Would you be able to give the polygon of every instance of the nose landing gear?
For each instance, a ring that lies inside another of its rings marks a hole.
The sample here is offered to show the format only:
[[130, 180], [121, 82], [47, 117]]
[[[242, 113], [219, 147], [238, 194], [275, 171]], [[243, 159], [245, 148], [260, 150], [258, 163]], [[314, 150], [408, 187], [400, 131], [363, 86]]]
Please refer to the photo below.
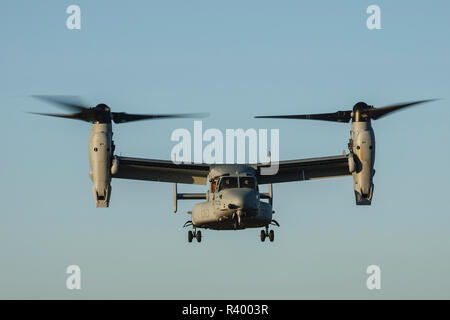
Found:
[[242, 222], [242, 217], [245, 216], [245, 212], [244, 212], [240, 209], [239, 209], [233, 214], [232, 218], [234, 221], [233, 226], [234, 230], [243, 229], [244, 229], [244, 226]]

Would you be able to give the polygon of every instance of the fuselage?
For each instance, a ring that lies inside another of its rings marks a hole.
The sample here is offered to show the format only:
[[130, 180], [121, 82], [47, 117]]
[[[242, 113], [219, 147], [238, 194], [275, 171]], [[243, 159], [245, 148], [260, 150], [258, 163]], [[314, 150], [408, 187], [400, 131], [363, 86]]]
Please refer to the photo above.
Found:
[[260, 200], [260, 194], [253, 168], [247, 167], [242, 171], [243, 166], [239, 166], [240, 169], [234, 174], [227, 173], [211, 178], [211, 189], [207, 192], [206, 201], [196, 204], [192, 211], [192, 222], [195, 227], [219, 230], [232, 230], [250, 228], [258, 228], [268, 226], [272, 220], [272, 207], [269, 203]]

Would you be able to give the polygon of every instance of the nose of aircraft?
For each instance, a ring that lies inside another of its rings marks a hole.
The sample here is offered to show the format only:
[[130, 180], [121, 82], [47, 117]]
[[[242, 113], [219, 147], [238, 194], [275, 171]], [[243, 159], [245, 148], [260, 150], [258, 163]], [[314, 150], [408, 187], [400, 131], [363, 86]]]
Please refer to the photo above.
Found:
[[231, 208], [241, 208], [244, 210], [252, 210], [257, 209], [258, 205], [257, 195], [255, 190], [243, 188], [237, 189], [228, 189], [224, 190], [222, 196], [223, 200], [228, 202], [228, 206]]

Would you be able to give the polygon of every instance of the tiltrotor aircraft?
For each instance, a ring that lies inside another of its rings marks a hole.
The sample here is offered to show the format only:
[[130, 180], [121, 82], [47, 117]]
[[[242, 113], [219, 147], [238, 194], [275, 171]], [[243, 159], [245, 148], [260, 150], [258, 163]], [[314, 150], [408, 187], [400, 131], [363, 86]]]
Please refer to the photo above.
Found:
[[[353, 175], [356, 205], [371, 205], [374, 187], [373, 183], [375, 152], [375, 138], [370, 120], [376, 120], [394, 111], [433, 100], [423, 100], [377, 108], [362, 102], [355, 104], [352, 110], [321, 114], [260, 116], [255, 118], [305, 119], [344, 122], [352, 122], [348, 154], [326, 157], [279, 161], [277, 173], [267, 175], [262, 172], [271, 164], [211, 164], [177, 163], [173, 161], [137, 158], [118, 156], [114, 154], [112, 123], [121, 123], [149, 119], [189, 117], [201, 117], [205, 114], [140, 115], [114, 112], [105, 104], [99, 104], [95, 107], [88, 108], [78, 103], [73, 103], [62, 97], [48, 96], [35, 96], [35, 97], [72, 110], [73, 114], [58, 114], [38, 113], [36, 114], [88, 121], [93, 124], [89, 139], [89, 147], [90, 177], [93, 182], [93, 193], [96, 207], [108, 207], [111, 194], [111, 178], [154, 181], [174, 183], [174, 212], [177, 212], [177, 201], [191, 199], [206, 200], [195, 205], [192, 211], [187, 212], [192, 218], [183, 225], [193, 227], [188, 232], [188, 241], [192, 242], [194, 236], [199, 243], [202, 237], [200, 228], [218, 230], [237, 230], [249, 228], [264, 228], [259, 235], [262, 242], [267, 237], [274, 242], [274, 231], [269, 229], [270, 225], [280, 226], [273, 218], [273, 200], [272, 183], [278, 183]], [[209, 181], [209, 189], [204, 193], [177, 193], [177, 183], [206, 185]], [[269, 184], [268, 193], [259, 192], [259, 185]]]

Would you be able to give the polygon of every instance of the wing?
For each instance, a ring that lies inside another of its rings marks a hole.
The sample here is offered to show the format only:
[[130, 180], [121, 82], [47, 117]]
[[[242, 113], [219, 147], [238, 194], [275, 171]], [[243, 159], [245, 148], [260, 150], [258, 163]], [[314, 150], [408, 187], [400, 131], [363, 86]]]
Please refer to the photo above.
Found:
[[281, 161], [279, 163], [279, 171], [274, 175], [265, 175], [261, 174], [261, 168], [268, 167], [266, 164], [257, 164], [258, 171], [257, 174], [258, 183], [261, 184], [275, 183], [316, 179], [351, 175], [349, 168], [347, 155], [341, 155], [339, 156], [324, 157], [318, 158], [304, 159]]
[[206, 184], [208, 173], [209, 175], [209, 165], [205, 164], [176, 164], [171, 161], [163, 160], [145, 159], [139, 158], [121, 157], [117, 156], [116, 159], [118, 166], [117, 172], [112, 175], [113, 178], [141, 180], [166, 182], [192, 184]]

